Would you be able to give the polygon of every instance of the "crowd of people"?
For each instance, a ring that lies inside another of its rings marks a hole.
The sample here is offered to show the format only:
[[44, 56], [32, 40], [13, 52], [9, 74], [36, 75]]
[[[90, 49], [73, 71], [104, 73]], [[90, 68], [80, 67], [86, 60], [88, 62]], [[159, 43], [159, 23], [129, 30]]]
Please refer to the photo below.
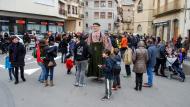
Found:
[[[185, 81], [185, 75], [181, 66], [180, 66], [185, 58], [186, 58], [190, 43], [189, 38], [186, 37], [184, 42], [182, 44], [182, 38], [180, 37], [175, 41], [171, 41], [165, 42], [159, 37], [140, 35], [137, 34], [135, 35], [125, 32], [121, 36], [117, 34], [111, 34], [108, 32], [102, 33], [100, 29], [101, 24], [97, 23], [93, 23], [93, 32], [90, 34], [77, 33], [69, 34], [63, 34], [56, 37], [50, 33], [42, 39], [36, 39], [36, 45], [34, 50], [32, 54], [34, 58], [36, 58], [37, 63], [41, 68], [41, 72], [39, 78], [39, 82], [44, 83], [44, 87], [50, 86], [54, 86], [54, 71], [57, 64], [55, 59], [60, 51], [61, 55], [61, 63], [65, 63], [68, 75], [71, 74], [71, 70], [75, 66], [76, 70], [75, 77], [75, 81], [74, 85], [78, 87], [82, 87], [86, 86], [85, 77], [96, 77], [96, 81], [105, 81], [105, 95], [101, 100], [106, 100], [110, 98], [112, 94], [112, 90], [117, 90], [121, 88], [121, 82], [120, 77], [122, 62], [124, 62], [126, 74], [125, 78], [131, 77], [132, 70], [136, 76], [136, 85], [134, 89], [137, 91], [141, 91], [143, 87], [152, 87], [154, 83], [154, 71], [157, 76], [167, 77], [165, 71], [167, 62], [171, 58], [175, 57], [177, 59], [169, 67], [169, 68], [173, 74], [171, 75], [179, 75], [182, 81]], [[24, 68], [25, 64], [24, 59], [25, 57], [27, 44], [30, 42], [29, 38], [25, 37], [26, 39], [23, 44], [19, 43], [17, 36], [11, 36], [10, 40], [10, 44], [7, 50], [9, 54], [6, 58], [6, 67], [9, 71], [10, 80], [13, 80], [12, 74], [15, 78], [15, 84], [19, 84], [19, 79], [18, 72], [20, 68], [21, 80], [26, 81], [24, 74]], [[143, 74], [147, 72], [147, 83], [143, 83]], [[50, 81], [48, 81], [48, 76], [49, 78]], [[172, 65], [177, 64], [174, 66]]]

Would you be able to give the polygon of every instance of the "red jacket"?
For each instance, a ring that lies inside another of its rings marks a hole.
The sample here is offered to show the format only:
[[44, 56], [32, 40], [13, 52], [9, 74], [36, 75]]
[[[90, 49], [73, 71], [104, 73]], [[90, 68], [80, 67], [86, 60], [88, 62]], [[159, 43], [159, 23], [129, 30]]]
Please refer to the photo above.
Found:
[[72, 69], [74, 64], [73, 65], [73, 60], [71, 59], [67, 59], [66, 61], [66, 65], [67, 69]]
[[36, 46], [36, 50], [37, 62], [39, 63], [43, 63], [43, 60], [41, 58], [41, 54], [39, 45]]

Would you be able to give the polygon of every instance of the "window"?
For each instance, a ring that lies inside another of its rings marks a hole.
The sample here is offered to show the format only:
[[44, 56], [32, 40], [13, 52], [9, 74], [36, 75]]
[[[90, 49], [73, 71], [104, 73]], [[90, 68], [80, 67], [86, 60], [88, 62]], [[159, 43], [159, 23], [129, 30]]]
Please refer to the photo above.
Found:
[[139, 24], [137, 27], [137, 31], [140, 32], [142, 32], [142, 26]]
[[88, 28], [88, 23], [86, 23], [86, 28]]
[[81, 22], [79, 22], [79, 26], [81, 26]]
[[99, 1], [94, 1], [94, 7], [99, 7]]
[[108, 1], [108, 7], [111, 8], [112, 6], [112, 1]]
[[106, 1], [101, 1], [100, 7], [101, 6], [102, 7], [106, 7]]
[[99, 12], [94, 12], [94, 17], [95, 19], [99, 19]]
[[108, 23], [108, 30], [111, 30], [111, 23]]
[[88, 1], [85, 2], [87, 7], [88, 7]]
[[88, 12], [87, 13], [86, 11], [85, 16], [88, 17]]
[[75, 14], [75, 8], [76, 7], [72, 6], [72, 14]]
[[72, 6], [68, 5], [68, 14], [71, 14], [71, 7]]
[[112, 19], [112, 12], [108, 12], [108, 19]]
[[143, 5], [142, 0], [140, 0], [138, 4], [137, 9], [138, 13], [143, 11]]
[[100, 14], [100, 18], [103, 19], [107, 18], [106, 17], [106, 13], [105, 12], [101, 12]]

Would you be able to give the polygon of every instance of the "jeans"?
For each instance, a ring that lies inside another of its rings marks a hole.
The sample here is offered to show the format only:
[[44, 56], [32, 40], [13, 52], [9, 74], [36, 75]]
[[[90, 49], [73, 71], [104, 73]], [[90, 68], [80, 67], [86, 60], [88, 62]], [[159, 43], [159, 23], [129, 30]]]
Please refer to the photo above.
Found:
[[[53, 79], [54, 67], [46, 67], [45, 80], [48, 80], [48, 76], [50, 76], [50, 80], [51, 82]], [[49, 74], [50, 72], [50, 75]]]
[[107, 79], [106, 77], [105, 82], [105, 96], [108, 98], [110, 98], [111, 94], [112, 96], [111, 86], [112, 82], [111, 84], [111, 79]]
[[147, 67], [147, 71], [148, 81], [148, 85], [152, 86], [153, 84], [153, 67]]
[[41, 70], [41, 73], [39, 77], [39, 81], [44, 81], [45, 79], [46, 68], [44, 64], [42, 63], [38, 63], [38, 64], [41, 68], [42, 72]]
[[128, 77], [129, 75], [130, 77], [131, 73], [130, 65], [125, 65], [126, 73]]
[[83, 84], [84, 84], [85, 72], [87, 71], [88, 61], [89, 60], [85, 60], [83, 61], [76, 61], [77, 72], [76, 73], [76, 83]]
[[[10, 68], [8, 69], [9, 71], [9, 76], [10, 80], [13, 80], [14, 75], [15, 76], [14, 72], [14, 68]], [[13, 76], [13, 77], [12, 78], [12, 76]]]

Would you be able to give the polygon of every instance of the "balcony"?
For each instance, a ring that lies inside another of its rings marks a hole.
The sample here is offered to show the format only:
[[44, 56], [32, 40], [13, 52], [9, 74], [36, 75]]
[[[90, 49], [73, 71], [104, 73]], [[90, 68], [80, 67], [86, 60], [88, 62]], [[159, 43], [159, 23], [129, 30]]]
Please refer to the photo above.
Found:
[[63, 9], [59, 9], [59, 14], [65, 16], [67, 16], [67, 11]]
[[175, 0], [172, 2], [170, 2], [166, 5], [160, 7], [156, 9], [155, 8], [153, 15], [154, 13], [154, 17], [160, 17], [165, 15], [170, 14], [177, 12], [178, 12], [184, 7], [181, 6], [182, 0]]

